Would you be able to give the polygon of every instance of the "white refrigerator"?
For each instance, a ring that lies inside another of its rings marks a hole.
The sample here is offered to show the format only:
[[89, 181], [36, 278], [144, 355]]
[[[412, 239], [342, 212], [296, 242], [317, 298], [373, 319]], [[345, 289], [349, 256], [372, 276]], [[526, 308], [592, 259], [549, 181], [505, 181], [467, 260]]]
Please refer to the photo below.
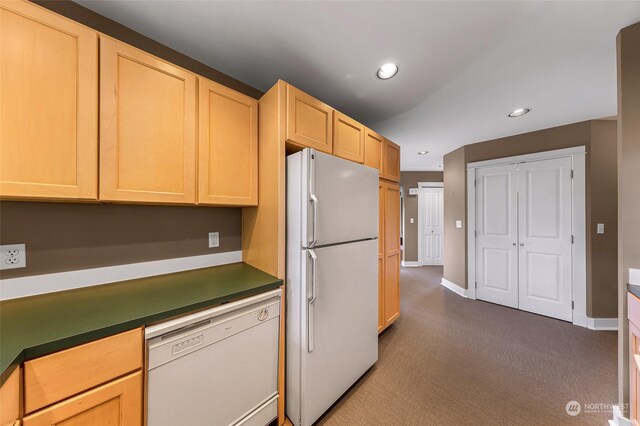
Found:
[[286, 413], [295, 426], [310, 426], [378, 360], [377, 320], [378, 316], [378, 170], [309, 149], [304, 150], [287, 157], [287, 192], [286, 351]]

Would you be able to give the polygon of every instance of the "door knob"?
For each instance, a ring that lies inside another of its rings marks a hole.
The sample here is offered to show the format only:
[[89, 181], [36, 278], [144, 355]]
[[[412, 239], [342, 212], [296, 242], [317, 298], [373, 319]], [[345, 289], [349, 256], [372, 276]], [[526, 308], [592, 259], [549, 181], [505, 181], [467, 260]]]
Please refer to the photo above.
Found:
[[515, 242], [513, 242], [512, 245], [515, 246], [518, 244]]
[[524, 243], [520, 243], [520, 246], [524, 246], [525, 244]]

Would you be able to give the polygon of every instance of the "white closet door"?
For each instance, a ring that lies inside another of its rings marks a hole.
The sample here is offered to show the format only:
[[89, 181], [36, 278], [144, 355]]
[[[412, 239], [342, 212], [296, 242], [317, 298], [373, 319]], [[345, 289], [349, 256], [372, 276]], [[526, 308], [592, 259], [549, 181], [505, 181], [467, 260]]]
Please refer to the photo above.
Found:
[[442, 265], [443, 261], [443, 227], [442, 223], [443, 217], [443, 188], [424, 188], [421, 189], [424, 202], [422, 204], [423, 213], [420, 225], [422, 233], [422, 256], [421, 263], [424, 265]]
[[520, 309], [568, 321], [572, 321], [571, 293], [571, 233], [571, 171], [572, 161], [569, 157], [519, 164], [519, 171], [519, 301]]
[[476, 273], [477, 287], [476, 298], [516, 308], [518, 307], [518, 249], [517, 242], [518, 232], [517, 201], [517, 170], [516, 165], [500, 166], [477, 169], [476, 200]]

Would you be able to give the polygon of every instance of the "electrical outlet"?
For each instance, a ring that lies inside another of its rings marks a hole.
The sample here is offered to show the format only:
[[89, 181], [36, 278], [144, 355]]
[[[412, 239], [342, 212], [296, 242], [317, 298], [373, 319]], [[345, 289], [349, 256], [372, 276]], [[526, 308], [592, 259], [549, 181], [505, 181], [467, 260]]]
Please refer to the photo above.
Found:
[[26, 248], [25, 244], [16, 244], [12, 245], [4, 245], [0, 246], [0, 270], [20, 268], [26, 267]]
[[219, 232], [210, 232], [209, 235], [209, 248], [214, 248], [219, 247]]

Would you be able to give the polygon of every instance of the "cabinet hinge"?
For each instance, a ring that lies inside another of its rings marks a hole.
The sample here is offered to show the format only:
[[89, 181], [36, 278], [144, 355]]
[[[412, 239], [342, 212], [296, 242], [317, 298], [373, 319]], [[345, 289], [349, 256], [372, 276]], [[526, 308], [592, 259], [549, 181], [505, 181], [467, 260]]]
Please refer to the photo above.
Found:
[[571, 244], [574, 244], [574, 235], [571, 235]]
[[574, 177], [574, 170], [572, 169], [570, 173], [571, 179], [575, 178]]

